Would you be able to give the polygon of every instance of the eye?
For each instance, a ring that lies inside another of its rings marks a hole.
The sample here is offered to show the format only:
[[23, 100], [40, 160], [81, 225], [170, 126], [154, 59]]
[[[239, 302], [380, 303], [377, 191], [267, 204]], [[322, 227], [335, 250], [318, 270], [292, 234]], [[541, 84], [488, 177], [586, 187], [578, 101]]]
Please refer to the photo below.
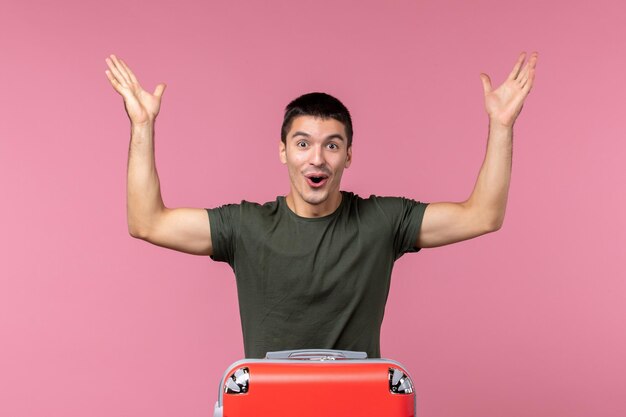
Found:
[[297, 148], [298, 147], [305, 148], [307, 145], [306, 141], [300, 141], [296, 143]]
[[331, 150], [335, 150], [338, 149], [338, 145], [334, 143], [329, 143], [328, 146]]

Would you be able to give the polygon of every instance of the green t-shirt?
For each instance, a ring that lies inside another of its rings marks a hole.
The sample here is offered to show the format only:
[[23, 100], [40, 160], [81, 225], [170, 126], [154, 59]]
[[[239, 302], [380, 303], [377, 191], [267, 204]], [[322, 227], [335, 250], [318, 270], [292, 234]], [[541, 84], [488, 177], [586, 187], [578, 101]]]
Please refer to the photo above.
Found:
[[427, 204], [404, 198], [371, 196], [364, 199], [352, 193], [342, 191], [342, 201], [337, 210], [331, 214], [320, 218], [303, 218], [290, 211], [283, 196], [262, 205], [245, 201], [208, 210], [213, 248], [211, 259], [230, 263], [236, 277], [246, 358], [263, 358], [268, 351], [311, 348], [365, 351], [372, 358], [380, 357], [380, 332], [394, 261], [407, 252], [417, 252], [419, 248], [414, 247]]

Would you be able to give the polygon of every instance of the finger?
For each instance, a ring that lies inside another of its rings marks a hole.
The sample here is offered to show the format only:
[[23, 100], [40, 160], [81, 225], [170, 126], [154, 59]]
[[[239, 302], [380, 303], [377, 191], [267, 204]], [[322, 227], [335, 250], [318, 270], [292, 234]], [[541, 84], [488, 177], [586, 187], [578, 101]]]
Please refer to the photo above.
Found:
[[130, 80], [134, 83], [139, 84], [134, 74], [130, 69], [126, 63], [120, 58], [118, 58], [118, 60], [122, 65], [126, 71], [129, 76]]
[[538, 51], [537, 53], [536, 51], [532, 53], [529, 59], [529, 68], [534, 70], [536, 67], [538, 59]]
[[132, 84], [131, 83], [130, 77], [128, 75], [126, 71], [115, 55], [111, 55], [111, 58], [119, 72], [122, 76], [128, 85]]
[[115, 78], [111, 72], [110, 70], [105, 70], [105, 73], [111, 84], [116, 91], [121, 94], [121, 88], [120, 84]]
[[521, 67], [524, 61], [526, 54], [525, 52], [522, 52], [519, 57], [513, 69], [509, 75], [507, 79], [510, 80], [515, 80], [517, 77], [519, 73]]
[[116, 65], [120, 73], [124, 78], [128, 85], [132, 84], [132, 81], [125, 68], [120, 61], [115, 55], [111, 55], [112, 59]]
[[106, 58], [105, 60], [106, 62], [109, 67], [110, 71], [113, 75], [118, 83], [123, 86], [127, 86], [127, 82], [126, 80], [122, 75], [115, 64], [110, 58]]
[[528, 78], [524, 84], [520, 86], [521, 88], [520, 92], [521, 91], [523, 95], [524, 98], [528, 95], [532, 87], [534, 78], [534, 70], [530, 70]]
[[519, 78], [518, 76], [518, 80], [516, 80], [518, 83], [519, 88], [521, 89], [525, 86], [528, 81], [529, 77], [527, 73], [524, 77], [525, 78]]
[[535, 68], [537, 59], [537, 55], [536, 52], [532, 54], [531, 55], [531, 56], [522, 70], [518, 76], [516, 81], [517, 81], [522, 85], [525, 83], [528, 78], [528, 75], [530, 70]]
[[162, 83], [160, 84], [158, 84], [155, 89], [153, 94], [158, 97], [161, 98], [166, 87], [166, 84]]
[[529, 94], [533, 84], [535, 76], [535, 70], [533, 67], [529, 72], [528, 80], [526, 82], [522, 87], [522, 91], [525, 95]]
[[487, 74], [481, 73], [480, 76], [482, 82], [484, 93], [485, 95], [489, 93], [492, 89], [490, 77]]

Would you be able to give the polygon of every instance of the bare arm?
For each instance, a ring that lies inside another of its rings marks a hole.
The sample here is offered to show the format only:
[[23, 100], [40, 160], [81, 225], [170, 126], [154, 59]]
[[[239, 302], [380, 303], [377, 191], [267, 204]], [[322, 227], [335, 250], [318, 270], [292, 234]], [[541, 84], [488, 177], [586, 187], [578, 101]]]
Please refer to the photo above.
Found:
[[485, 96], [485, 107], [489, 117], [489, 136], [485, 158], [472, 194], [466, 201], [459, 203], [430, 203], [426, 209], [420, 232], [416, 242], [417, 247], [435, 247], [470, 239], [499, 229], [503, 224], [505, 213], [511, 174], [512, 156], [513, 125], [533, 84], [537, 54], [533, 53], [524, 67], [525, 53], [522, 53], [506, 81], [493, 91], [489, 77], [485, 74], [481, 74]]
[[140, 86], [130, 68], [121, 60], [112, 55], [106, 61], [110, 69], [105, 72], [114, 89], [123, 96], [125, 105], [131, 124], [131, 137], [129, 149], [127, 185], [127, 216], [129, 232], [132, 236], [145, 240], [156, 245], [188, 253], [200, 255], [212, 255], [212, 248], [209, 222], [206, 210], [197, 208], [182, 208], [170, 209], [165, 206], [162, 200], [154, 153], [154, 141], [155, 121], [160, 108], [161, 99], [166, 84], [159, 84], [152, 95]]

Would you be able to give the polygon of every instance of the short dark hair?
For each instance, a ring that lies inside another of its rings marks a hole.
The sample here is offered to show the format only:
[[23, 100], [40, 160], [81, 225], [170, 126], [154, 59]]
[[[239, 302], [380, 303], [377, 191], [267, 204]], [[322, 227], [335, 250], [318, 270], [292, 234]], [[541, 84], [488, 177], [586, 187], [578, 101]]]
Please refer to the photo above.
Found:
[[312, 92], [300, 96], [289, 103], [286, 107], [281, 132], [281, 141], [286, 144], [286, 138], [291, 126], [293, 119], [299, 116], [305, 115], [317, 117], [324, 119], [332, 118], [342, 123], [345, 128], [349, 148], [352, 144], [353, 128], [350, 114], [347, 108], [336, 98], [328, 94], [321, 92]]

